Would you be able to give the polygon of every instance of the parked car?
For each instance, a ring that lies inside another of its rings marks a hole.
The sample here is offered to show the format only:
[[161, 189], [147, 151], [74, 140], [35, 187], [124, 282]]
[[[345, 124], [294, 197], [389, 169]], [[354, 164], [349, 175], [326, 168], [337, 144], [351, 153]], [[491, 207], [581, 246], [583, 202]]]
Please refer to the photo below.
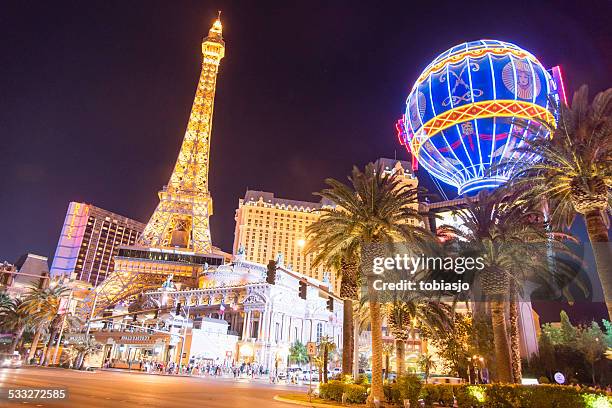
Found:
[[460, 384], [464, 382], [465, 381], [461, 378], [457, 377], [444, 376], [441, 376], [437, 377], [431, 377], [428, 379], [428, 383], [433, 384]]
[[20, 354], [17, 352], [13, 353], [15, 354], [5, 353], [0, 353], [0, 367], [5, 368], [16, 368], [21, 367], [22, 363]]
[[310, 381], [312, 374], [313, 373], [309, 370], [302, 370], [301, 374], [299, 375], [299, 379], [303, 381]]

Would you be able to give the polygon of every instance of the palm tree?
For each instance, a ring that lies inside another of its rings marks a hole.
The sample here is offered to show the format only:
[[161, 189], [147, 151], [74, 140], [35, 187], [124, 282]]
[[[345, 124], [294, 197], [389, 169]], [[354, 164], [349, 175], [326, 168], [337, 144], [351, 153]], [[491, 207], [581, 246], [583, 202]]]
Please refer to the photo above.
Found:
[[[447, 238], [451, 236], [458, 237], [447, 240], [446, 247], [457, 246], [465, 254], [475, 257], [481, 257], [484, 267], [473, 279], [479, 281], [490, 309], [497, 366], [497, 379], [501, 382], [512, 382], [512, 367], [514, 365], [518, 382], [520, 376], [520, 355], [518, 351], [518, 322], [514, 320], [511, 330], [514, 340], [513, 352], [514, 364], [512, 362], [505, 315], [510, 292], [516, 294], [528, 280], [554, 288], [561, 286], [569, 279], [574, 278], [576, 272], [564, 257], [568, 257], [569, 253], [559, 240], [568, 236], [563, 234], [551, 235], [544, 222], [542, 213], [527, 202], [516, 201], [516, 196], [505, 190], [498, 190], [492, 194], [482, 191], [474, 198], [467, 200], [467, 207], [457, 214], [463, 226], [463, 230], [443, 225], [438, 232]], [[551, 247], [556, 253], [564, 255], [559, 259], [554, 255], [555, 268], [551, 270]], [[516, 308], [512, 313], [513, 320], [518, 317]]]
[[433, 356], [427, 353], [423, 353], [425, 354], [421, 354], [418, 360], [418, 364], [423, 371], [425, 376], [425, 383], [427, 384], [431, 369], [433, 367], [434, 363]]
[[22, 299], [14, 299], [8, 303], [6, 301], [3, 308], [0, 312], [0, 316], [3, 322], [2, 326], [14, 333], [14, 337], [9, 349], [10, 354], [14, 353], [23, 336], [24, 333], [32, 321], [32, 317], [24, 307]]
[[417, 199], [417, 190], [401, 183], [396, 173], [386, 173], [371, 163], [366, 166], [364, 173], [354, 166], [348, 185], [333, 179], [327, 179], [328, 188], [318, 194], [331, 201], [336, 207], [322, 208], [320, 218], [306, 229], [310, 241], [310, 234], [316, 233], [324, 243], [318, 248], [331, 258], [349, 248], [358, 248], [360, 256], [359, 262], [362, 276], [368, 282], [368, 296], [372, 334], [372, 389], [369, 399], [371, 405], [374, 400], [383, 401], [382, 362], [382, 318], [378, 296], [373, 287], [375, 276], [373, 272], [374, 258], [382, 255], [381, 245], [399, 241], [414, 243], [427, 242], [430, 238], [428, 230], [415, 226], [420, 220], [417, 210], [412, 207]]
[[386, 313], [387, 323], [394, 338], [396, 353], [396, 364], [398, 377], [404, 374], [405, 367], [405, 351], [406, 343], [409, 339], [409, 329], [412, 323], [412, 320], [406, 303], [399, 301], [386, 304]]
[[77, 359], [77, 369], [82, 369], [85, 360], [88, 355], [99, 351], [103, 348], [102, 344], [97, 342], [93, 338], [85, 339], [85, 342], [74, 345], [75, 350], [79, 353], [79, 357]]
[[612, 184], [612, 88], [597, 94], [591, 103], [589, 103], [587, 86], [583, 85], [574, 95], [571, 106], [561, 105], [557, 107], [558, 123], [556, 129], [550, 129], [552, 138], [536, 138], [524, 141], [524, 145], [517, 150], [533, 153], [541, 158], [534, 163], [524, 162], [510, 182], [524, 193], [520, 199], [526, 199], [539, 203], [547, 199], [550, 204], [552, 221], [558, 225], [567, 228], [572, 225], [576, 215], [581, 215], [585, 221], [605, 299], [609, 316], [612, 315], [612, 254], [608, 244], [609, 240], [607, 222], [612, 200], [611, 190]]
[[336, 348], [335, 343], [327, 336], [322, 336], [319, 341], [318, 347], [319, 349], [319, 354], [322, 361], [322, 368], [323, 382], [326, 383], [328, 382], [328, 364], [330, 355]]
[[[70, 290], [62, 285], [55, 285], [44, 288], [32, 288], [24, 301], [25, 307], [33, 317], [37, 323], [37, 332], [40, 333], [45, 330], [49, 330], [49, 340], [40, 362], [41, 365], [47, 365], [48, 355], [57, 334], [61, 329], [61, 327], [64, 322], [64, 315], [59, 314], [62, 300]], [[30, 353], [31, 356], [38, 346], [33, 342]], [[72, 320], [68, 319], [71, 326], [75, 324]], [[40, 338], [40, 334], [34, 338]]]
[[343, 300], [343, 330], [342, 353], [342, 375], [352, 375], [353, 371], [354, 341], [354, 302], [358, 300], [359, 290], [359, 266], [357, 262], [358, 255], [355, 246], [356, 242], [352, 242], [353, 247], [348, 247], [341, 251], [331, 253], [325, 250], [326, 240], [327, 237], [325, 229], [321, 230], [319, 225], [313, 225], [309, 231], [309, 239], [304, 251], [306, 253], [316, 253], [312, 265], [313, 268], [323, 265], [337, 272], [341, 279], [340, 296]]
[[3, 290], [4, 291], [0, 291], [0, 313], [3, 311], [8, 309], [12, 307], [12, 301], [9, 295]]
[[391, 363], [391, 355], [392, 355], [395, 348], [394, 344], [390, 342], [385, 342], [384, 341], [382, 351], [383, 349], [383, 355], [385, 362], [384, 367], [385, 365], [385, 371], [384, 380], [387, 380], [389, 375]]
[[24, 300], [24, 307], [34, 318], [34, 328], [35, 332], [30, 349], [27, 361], [32, 359], [37, 348], [42, 334], [48, 330], [51, 322], [59, 310], [61, 299], [68, 292], [67, 288], [61, 285], [57, 285], [43, 288], [35, 287], [30, 287]]
[[416, 329], [425, 328], [428, 333], [435, 333], [448, 330], [451, 324], [451, 316], [452, 308], [434, 299], [426, 298], [424, 294], [419, 292], [399, 292], [396, 298], [391, 302], [387, 303], [387, 322], [396, 341], [397, 365], [397, 372], [398, 376], [403, 375], [405, 370], [405, 345], [411, 336], [415, 338], [414, 333]]

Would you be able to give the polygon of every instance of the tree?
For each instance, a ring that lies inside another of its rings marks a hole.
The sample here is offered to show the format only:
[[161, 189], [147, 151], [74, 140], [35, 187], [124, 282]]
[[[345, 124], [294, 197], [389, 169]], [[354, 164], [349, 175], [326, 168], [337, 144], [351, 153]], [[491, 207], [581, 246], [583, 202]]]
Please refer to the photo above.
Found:
[[450, 320], [451, 308], [440, 302], [425, 297], [425, 294], [420, 292], [395, 292], [392, 296], [393, 300], [387, 303], [385, 313], [388, 325], [396, 343], [396, 350], [397, 372], [398, 376], [403, 375], [405, 370], [405, 346], [410, 337], [410, 333], [414, 337], [415, 331], [426, 325], [428, 332], [437, 332], [447, 330], [450, 326]]
[[[62, 299], [67, 296], [69, 289], [63, 285], [59, 284], [43, 288], [31, 288], [24, 299], [24, 307], [33, 317], [36, 322], [36, 335], [30, 350], [30, 359], [36, 349], [38, 340], [42, 331], [49, 330], [49, 340], [44, 354], [41, 359], [40, 364], [45, 365], [48, 358], [48, 354], [57, 334], [61, 330], [61, 325], [64, 321], [63, 315], [59, 315]], [[79, 323], [70, 318], [68, 322], [71, 326]]]
[[602, 319], [602, 323], [605, 329], [605, 333], [606, 343], [608, 347], [608, 348], [612, 348], [612, 323], [606, 319]]
[[318, 194], [334, 203], [335, 207], [324, 207], [318, 220], [307, 228], [308, 240], [313, 234], [320, 235], [325, 242], [319, 249], [333, 257], [349, 248], [358, 248], [361, 277], [366, 280], [372, 332], [372, 389], [369, 399], [371, 405], [374, 400], [383, 401], [382, 364], [382, 319], [378, 295], [372, 285], [376, 275], [373, 272], [374, 258], [381, 255], [380, 245], [401, 241], [417, 244], [431, 239], [429, 232], [417, 226], [420, 219], [418, 212], [413, 206], [417, 201], [417, 190], [403, 184], [396, 173], [389, 173], [371, 163], [366, 166], [364, 173], [354, 166], [348, 185], [333, 179], [327, 179], [328, 188]]
[[[515, 382], [520, 380], [520, 354], [518, 348], [519, 343], [517, 326], [518, 314], [516, 308], [512, 313], [515, 325], [512, 330], [514, 349], [511, 356], [506, 317], [506, 304], [517, 301], [516, 295], [527, 281], [537, 282], [543, 286], [556, 289], [575, 277], [578, 272], [572, 263], [575, 257], [569, 253], [562, 240], [568, 236], [563, 234], [552, 235], [545, 224], [541, 209], [530, 202], [521, 202], [516, 199], [518, 193], [503, 189], [490, 193], [483, 189], [476, 197], [467, 199], [466, 208], [457, 213], [463, 229], [458, 229], [451, 226], [442, 226], [438, 233], [447, 239], [444, 245], [464, 257], [480, 258], [483, 267], [472, 275], [471, 279], [481, 287], [490, 310], [496, 356], [496, 379], [501, 382], [509, 382], [513, 381], [512, 366], [517, 370]], [[471, 276], [463, 276], [464, 282]], [[554, 260], [554, 271], [550, 266]]]
[[2, 326], [14, 333], [14, 337], [9, 349], [9, 353], [13, 354], [21, 340], [25, 331], [32, 321], [32, 317], [28, 311], [24, 307], [23, 301], [19, 299], [14, 299], [9, 302], [5, 302], [3, 309], [0, 312], [0, 316], [2, 321]]
[[323, 265], [337, 272], [341, 279], [340, 296], [343, 300], [343, 333], [342, 356], [342, 371], [343, 375], [351, 375], [353, 371], [354, 339], [354, 311], [355, 303], [358, 299], [360, 282], [357, 249], [357, 241], [350, 242], [344, 249], [334, 252], [326, 251], [327, 240], [329, 231], [327, 224], [320, 228], [318, 224], [310, 227], [308, 238], [308, 242], [305, 248], [304, 253], [316, 253], [312, 263], [313, 268]]
[[611, 203], [612, 171], [612, 88], [597, 94], [590, 104], [587, 86], [583, 85], [573, 96], [571, 107], [561, 103], [557, 108], [558, 123], [555, 129], [549, 129], [552, 137], [538, 137], [523, 141], [524, 145], [516, 149], [521, 152], [536, 154], [541, 160], [522, 162], [510, 183], [523, 192], [521, 199], [539, 203], [546, 199], [550, 204], [552, 221], [562, 227], [568, 228], [572, 225], [576, 215], [582, 216], [585, 221], [609, 314], [612, 318], [612, 253], [608, 244], [609, 240], [607, 222]]
[[574, 347], [577, 345], [579, 332], [577, 328], [573, 326], [566, 312], [562, 310], [560, 313], [560, 339], [561, 343], [567, 346]]
[[607, 348], [606, 339], [604, 334], [599, 326], [596, 322], [592, 322], [590, 326], [581, 328], [578, 338], [578, 349], [584, 353], [586, 361], [590, 364], [592, 382], [594, 386], [596, 384], [595, 375], [595, 363], [605, 356], [604, 355]]
[[427, 385], [430, 372], [430, 371], [434, 364], [433, 356], [427, 353], [424, 353], [420, 355], [418, 360], [418, 364], [421, 370], [423, 370], [425, 377], [425, 382]]
[[84, 342], [74, 345], [74, 349], [78, 352], [77, 366], [76, 368], [80, 370], [83, 366], [85, 360], [89, 354], [95, 353], [100, 351], [104, 346], [100, 343], [96, 342], [93, 338], [88, 338]]
[[330, 355], [336, 348], [335, 343], [327, 336], [322, 336], [319, 342], [318, 347], [319, 351], [319, 355], [322, 361], [322, 368], [323, 382], [327, 384], [328, 378], [328, 364]]
[[[386, 342], [384, 343], [383, 344], [383, 355], [385, 362], [385, 370], [384, 379], [387, 380], [389, 375], [391, 364], [391, 357], [395, 348], [394, 344], [390, 342]], [[397, 361], [397, 356], [396, 358], [396, 363]]]
[[299, 365], [306, 364], [309, 360], [306, 348], [300, 341], [296, 341], [289, 349], [289, 359]]

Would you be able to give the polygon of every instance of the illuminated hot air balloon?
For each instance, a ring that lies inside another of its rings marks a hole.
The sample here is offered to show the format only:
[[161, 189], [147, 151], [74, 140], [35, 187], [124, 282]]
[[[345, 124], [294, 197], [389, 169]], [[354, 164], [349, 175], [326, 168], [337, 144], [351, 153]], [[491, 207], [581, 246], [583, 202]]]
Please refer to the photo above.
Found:
[[406, 112], [398, 126], [400, 141], [432, 176], [456, 188], [459, 194], [474, 192], [486, 188], [494, 188], [508, 180], [516, 163], [536, 159], [532, 155], [516, 151], [515, 147], [525, 142], [521, 139], [535, 137], [534, 128], [544, 137], [547, 131], [541, 124], [556, 125], [551, 99], [559, 100], [560, 73], [555, 66], [552, 76], [533, 55], [513, 44], [494, 40], [479, 40], [458, 45], [440, 54], [420, 75], [408, 96]]

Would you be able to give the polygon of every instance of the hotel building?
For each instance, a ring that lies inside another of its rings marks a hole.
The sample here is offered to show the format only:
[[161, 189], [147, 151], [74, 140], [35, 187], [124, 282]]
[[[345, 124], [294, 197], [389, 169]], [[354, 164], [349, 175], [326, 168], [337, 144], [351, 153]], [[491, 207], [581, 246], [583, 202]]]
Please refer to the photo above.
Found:
[[86, 281], [95, 286], [101, 282], [114, 270], [114, 257], [118, 254], [120, 245], [133, 245], [144, 229], [144, 224], [131, 219], [85, 203], [70, 202], [62, 229], [50, 272], [52, 277], [76, 273], [76, 279]]
[[[303, 251], [306, 235], [306, 228], [317, 220], [320, 214], [320, 210], [326, 202], [314, 202], [300, 201], [278, 198], [270, 192], [248, 190], [244, 198], [240, 199], [235, 218], [236, 222], [233, 250], [235, 254], [242, 248], [248, 261], [266, 264], [270, 259], [274, 259], [280, 252], [283, 256], [285, 263], [295, 271], [319, 280], [328, 280], [335, 293], [339, 293], [340, 280], [336, 278], [334, 274], [326, 274], [322, 265], [316, 268], [312, 266], [313, 255], [305, 255]], [[375, 163], [382, 167], [385, 172], [399, 172], [402, 183], [414, 188], [418, 187], [418, 180], [410, 170], [410, 163], [391, 159], [380, 158]], [[416, 201], [415, 209], [419, 208]]]

